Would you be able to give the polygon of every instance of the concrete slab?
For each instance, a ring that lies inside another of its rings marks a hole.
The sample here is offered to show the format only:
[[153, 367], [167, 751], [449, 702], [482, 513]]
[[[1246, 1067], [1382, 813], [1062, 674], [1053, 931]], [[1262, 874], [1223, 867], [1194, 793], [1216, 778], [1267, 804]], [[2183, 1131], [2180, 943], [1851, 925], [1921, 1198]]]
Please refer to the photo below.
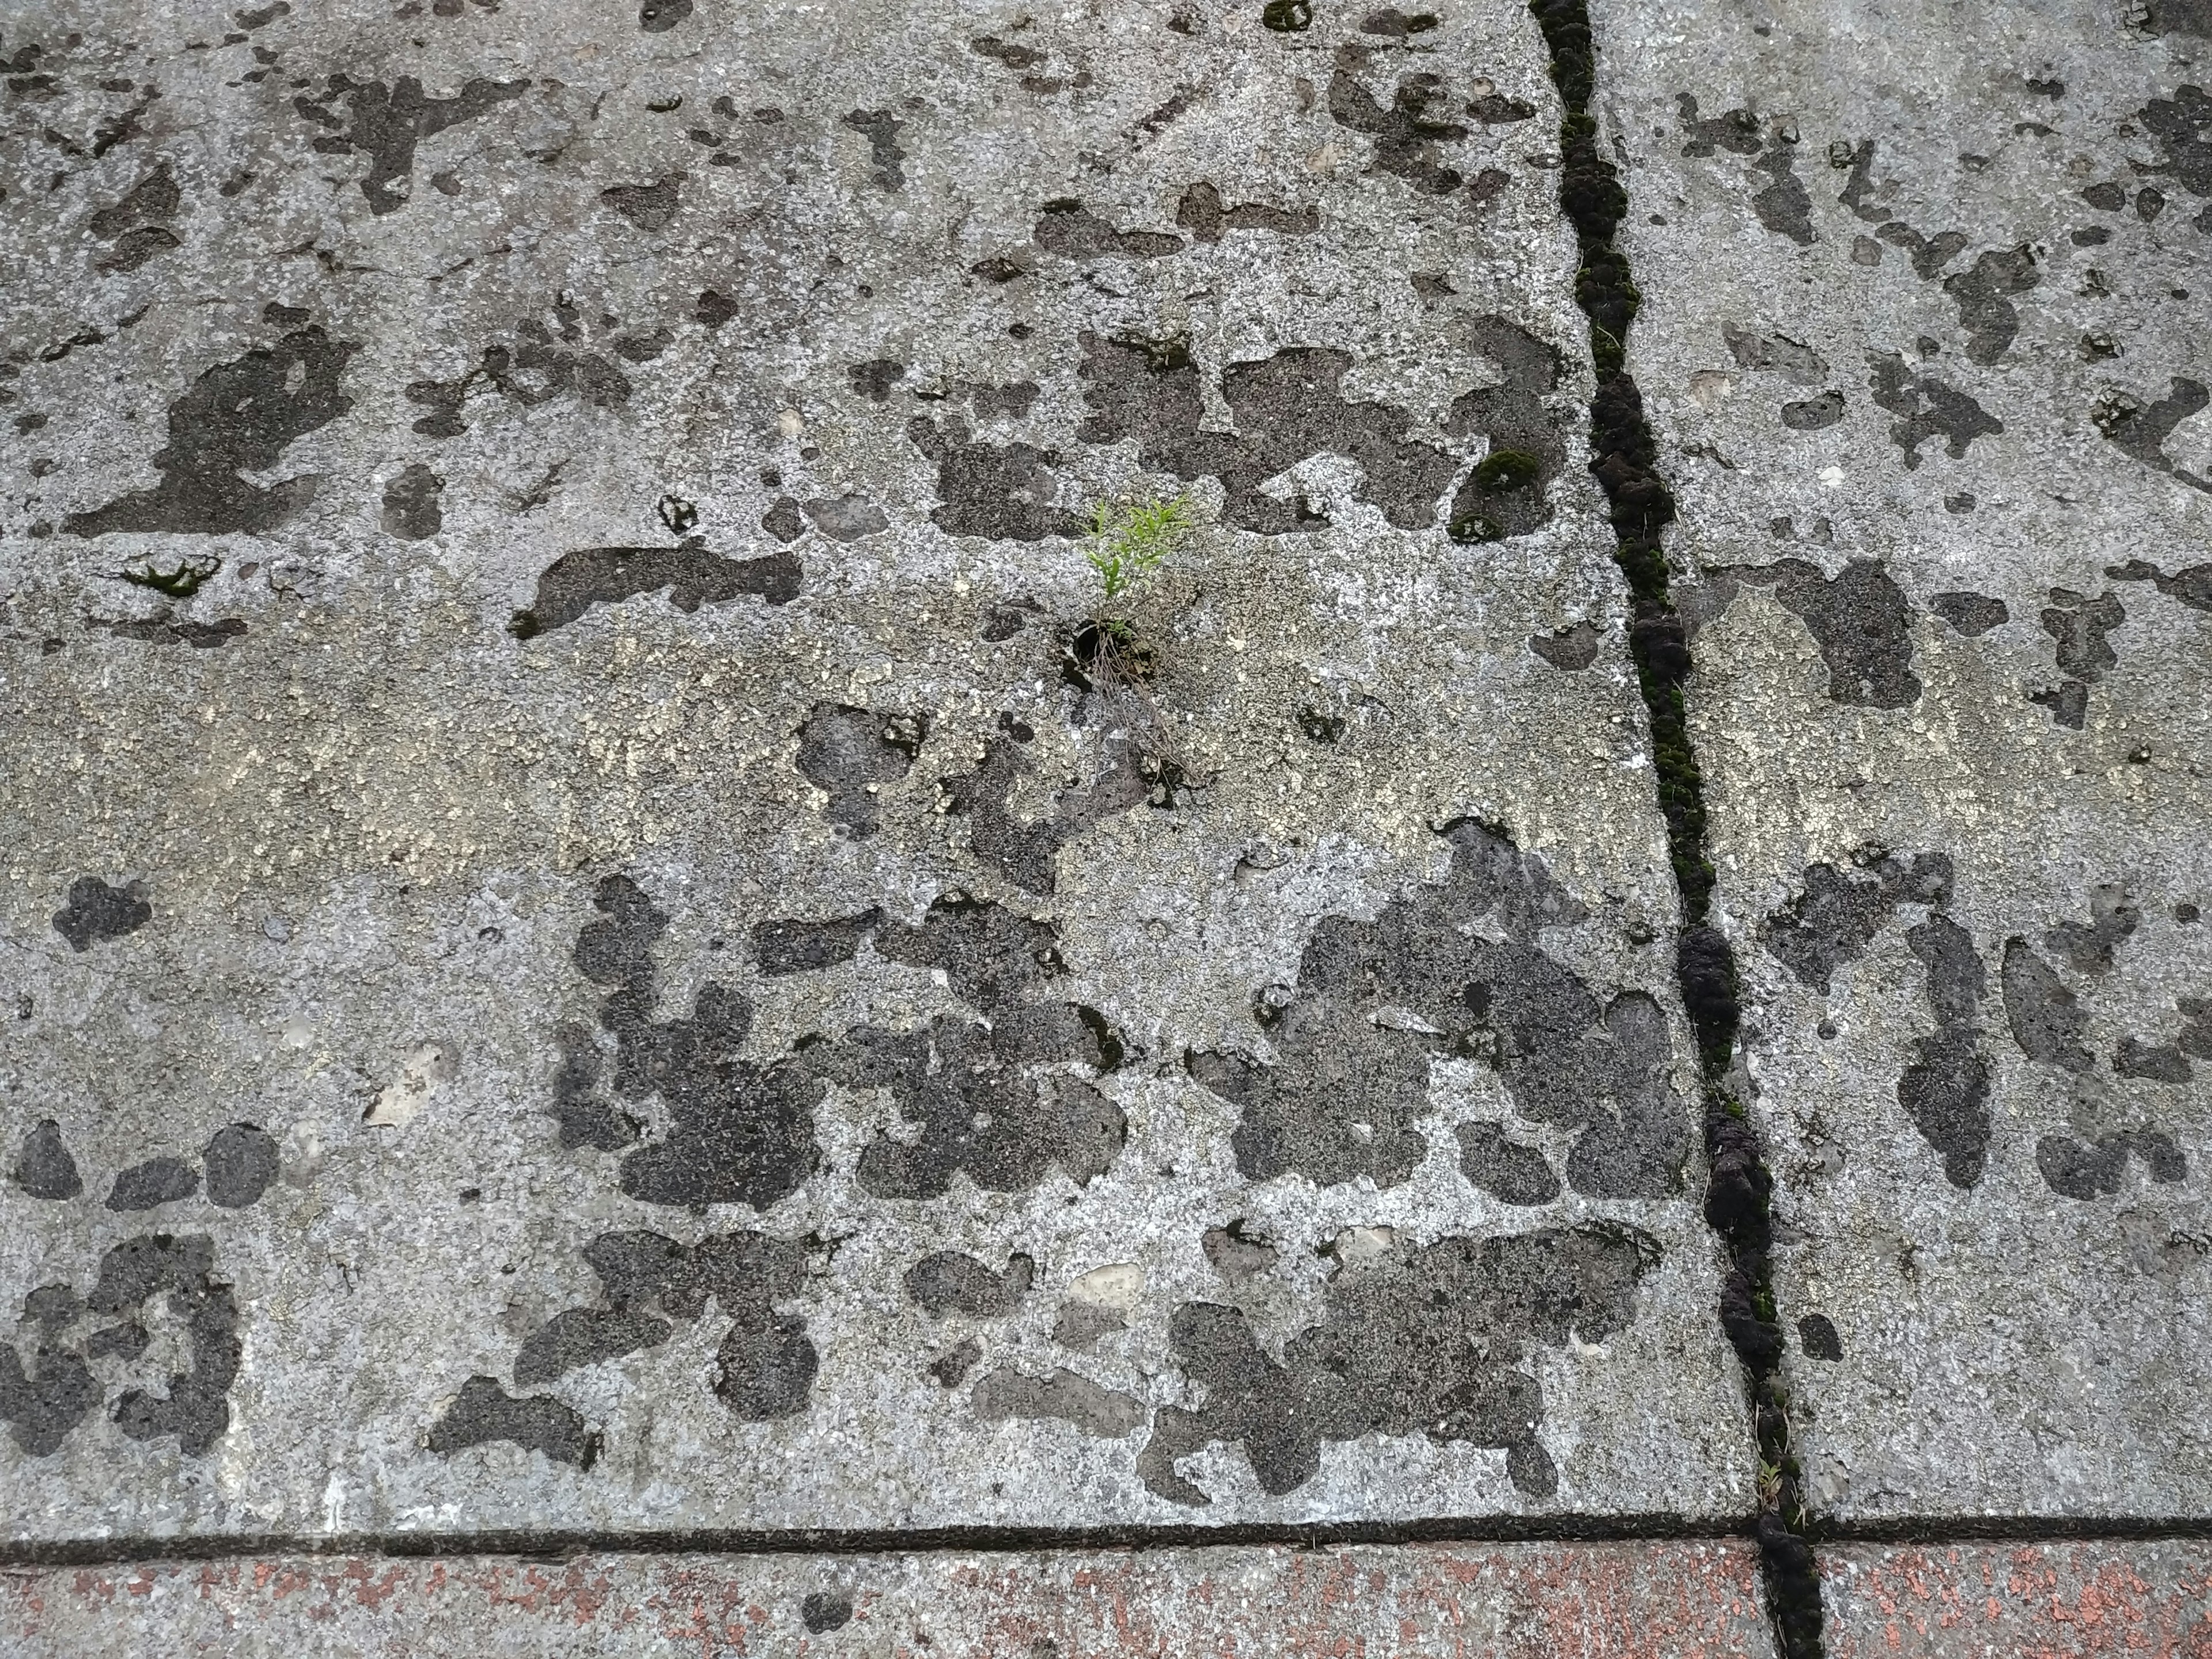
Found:
[[1826, 1651], [1836, 1659], [1874, 1655], [1966, 1659], [2027, 1653], [2060, 1657], [2121, 1653], [2177, 1659], [2212, 1651], [2212, 1551], [2203, 1540], [2105, 1541], [2039, 1544], [1971, 1543], [1920, 1547], [1852, 1545], [1826, 1551], [1823, 1590], [1827, 1613]]
[[437, 1560], [301, 1557], [21, 1571], [0, 1577], [0, 1626], [22, 1656], [218, 1651], [235, 1656], [558, 1654], [630, 1655], [1012, 1656], [1030, 1659], [1174, 1654], [1576, 1656], [1576, 1659], [1757, 1659], [1773, 1651], [1759, 1607], [1754, 1558], [1740, 1543], [1368, 1547], [1312, 1552], [1265, 1547], [1000, 1554], [959, 1552], [823, 1558], [610, 1555], [537, 1562], [465, 1556]]
[[1624, 240], [1644, 298], [1629, 351], [1679, 503], [1676, 599], [1697, 623], [1692, 727], [1705, 775], [1719, 911], [1744, 981], [1743, 1073], [1778, 1176], [1776, 1282], [1809, 1498], [1832, 1515], [2199, 1515], [2212, 1504], [2212, 1404], [2200, 1382], [2212, 1316], [2211, 836], [2212, 478], [2206, 467], [2207, 78], [2212, 59], [2200, 7], [1784, 3], [1751, 9], [1608, 0], [1595, 6], [1605, 112], [1632, 183]]
[[[1591, 380], [1552, 173], [1557, 113], [1533, 22], [1504, 0], [1422, 20], [1248, 5], [648, 4], [643, 9], [438, 3], [238, 11], [40, 4], [9, 23], [7, 544], [4, 1291], [22, 1318], [0, 1361], [14, 1540], [586, 1528], [1048, 1527], [1534, 1514], [1741, 1516], [1754, 1502], [1737, 1369], [1717, 1328], [1690, 1043], [1671, 978], [1674, 903], [1607, 531], [1578, 455]], [[1079, 537], [1094, 506], [1185, 490], [1202, 524], [1125, 618], [1142, 647], [1112, 676], [1084, 647], [1102, 601]]]

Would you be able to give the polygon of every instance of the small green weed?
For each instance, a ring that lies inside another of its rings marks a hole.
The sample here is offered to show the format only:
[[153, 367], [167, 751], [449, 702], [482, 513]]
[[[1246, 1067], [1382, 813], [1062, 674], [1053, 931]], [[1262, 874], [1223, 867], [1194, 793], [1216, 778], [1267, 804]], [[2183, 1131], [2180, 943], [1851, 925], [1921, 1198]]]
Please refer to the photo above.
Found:
[[1199, 526], [1195, 510], [1187, 494], [1168, 499], [1149, 498], [1121, 502], [1101, 501], [1093, 507], [1085, 549], [1087, 560], [1103, 580], [1104, 605], [1109, 605], [1139, 588]]

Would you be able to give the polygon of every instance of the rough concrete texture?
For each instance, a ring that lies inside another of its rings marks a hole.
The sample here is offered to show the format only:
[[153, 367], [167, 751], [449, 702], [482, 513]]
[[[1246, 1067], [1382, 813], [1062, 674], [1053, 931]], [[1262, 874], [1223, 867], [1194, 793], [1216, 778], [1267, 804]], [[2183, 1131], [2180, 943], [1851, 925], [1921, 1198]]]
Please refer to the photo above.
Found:
[[1691, 721], [1706, 782], [1718, 917], [1736, 948], [1745, 1008], [1739, 1076], [1777, 1179], [1775, 1275], [1796, 1449], [1814, 1509], [1836, 1516], [2203, 1516], [2212, 1505], [2212, 1406], [2202, 1361], [2212, 1329], [2212, 430], [2204, 288], [2212, 233], [2212, 25], [2201, 4], [1775, 3], [1755, 8], [1599, 0], [1600, 102], [1632, 186], [1623, 239], [1644, 300], [1628, 351], [1679, 502], [1676, 599], [1696, 624]]
[[1844, 1547], [1826, 1553], [1823, 1588], [1829, 1619], [1826, 1650], [1832, 1659], [1911, 1659], [1923, 1655], [1951, 1659], [2010, 1659], [2010, 1656], [2142, 1656], [2143, 1659], [2196, 1659], [2212, 1651], [2212, 1548], [2200, 1540], [2165, 1542], [1974, 1543], [1927, 1547]]
[[1772, 1651], [1759, 1606], [1754, 1557], [1740, 1544], [1425, 1546], [1307, 1552], [1275, 1548], [999, 1555], [962, 1553], [841, 1557], [608, 1556], [538, 1563], [467, 1557], [436, 1561], [292, 1558], [106, 1569], [56, 1569], [0, 1577], [0, 1627], [23, 1656], [217, 1651], [242, 1659], [416, 1655], [781, 1655], [1108, 1659], [1109, 1656], [1274, 1654], [1481, 1655], [1498, 1659], [1756, 1659]]
[[[1675, 902], [1601, 503], [1579, 459], [1592, 378], [1552, 172], [1558, 112], [1534, 22], [1509, 0], [1455, 5], [1435, 27], [1334, 10], [1276, 29], [1256, 4], [560, 4], [121, 9], [40, 1], [6, 25], [6, 534], [5, 1292], [22, 1316], [0, 1359], [0, 1472], [14, 1540], [554, 1529], [1109, 1526], [1547, 1514], [1741, 1517], [1755, 1500], [1738, 1369], [1718, 1329], [1691, 1044], [1673, 982]], [[1187, 488], [1205, 526], [1133, 615], [1149, 678], [1086, 673], [1081, 625], [1098, 600], [1077, 535], [1097, 501]]]

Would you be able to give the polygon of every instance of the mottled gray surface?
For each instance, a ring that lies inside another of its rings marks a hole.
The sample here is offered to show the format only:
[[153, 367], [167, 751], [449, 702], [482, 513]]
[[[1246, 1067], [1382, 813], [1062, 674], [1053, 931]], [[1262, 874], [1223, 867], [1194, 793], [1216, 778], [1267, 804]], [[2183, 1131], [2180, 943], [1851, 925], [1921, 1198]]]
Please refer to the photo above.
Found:
[[[1718, 1330], [1690, 1044], [1671, 979], [1675, 909], [1607, 529], [1580, 459], [1590, 374], [1551, 170], [1558, 116], [1533, 22], [1506, 0], [1457, 6], [1437, 29], [1262, 28], [1258, 5], [509, 5], [267, 9], [39, 5], [14, 15], [0, 153], [7, 721], [3, 1291], [24, 1314], [0, 1358], [0, 1471], [17, 1540], [149, 1534], [1381, 1520], [1514, 1512], [1744, 1514], [1753, 1481], [1737, 1371]], [[1066, 652], [1097, 591], [1072, 533], [1100, 498], [1188, 485], [1206, 526], [1137, 615], [1155, 678], [1085, 690]]]
[[2202, 916], [2212, 899], [2212, 417], [2206, 416], [2212, 54], [2201, 7], [2078, 3], [1710, 6], [1602, 0], [1601, 103], [1632, 185], [1624, 239], [1645, 301], [1629, 350], [1680, 504], [1677, 598], [1698, 621], [1692, 725], [1705, 769], [1721, 914], [1745, 980], [1744, 1074], [1778, 1182], [1776, 1278], [1795, 1437], [1814, 1508], [1849, 1517], [1990, 1513], [2202, 1516], [2212, 1504], [2212, 1398], [2202, 1383], [2212, 1319], [2212, 935]]

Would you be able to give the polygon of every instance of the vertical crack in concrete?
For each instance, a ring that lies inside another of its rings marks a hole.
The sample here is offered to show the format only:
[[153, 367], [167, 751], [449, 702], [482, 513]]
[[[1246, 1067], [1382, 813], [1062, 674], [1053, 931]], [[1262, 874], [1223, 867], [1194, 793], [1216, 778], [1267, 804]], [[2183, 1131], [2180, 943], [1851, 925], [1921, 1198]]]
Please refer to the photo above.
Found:
[[1640, 302], [1626, 255], [1613, 240], [1627, 207], [1627, 191], [1601, 147], [1590, 109], [1595, 55], [1586, 0], [1528, 0], [1550, 52], [1550, 72], [1563, 102], [1560, 205], [1577, 231], [1580, 252], [1576, 296], [1589, 319], [1597, 387], [1591, 407], [1592, 468], [1608, 501], [1619, 562], [1632, 594], [1630, 646], [1650, 715], [1657, 786], [1683, 916], [1676, 960], [1680, 992], [1698, 1038], [1711, 1179], [1704, 1210], [1730, 1256], [1717, 1311], [1747, 1376], [1759, 1462], [1757, 1533], [1768, 1601], [1784, 1659], [1817, 1659], [1822, 1651], [1822, 1606], [1778, 1370], [1783, 1347], [1769, 1269], [1771, 1181], [1756, 1135], [1727, 1083], [1739, 1024], [1735, 969], [1727, 938], [1708, 921], [1714, 872], [1707, 857], [1701, 771], [1688, 735], [1684, 685], [1692, 666], [1685, 629], [1672, 604], [1661, 533], [1675, 515], [1673, 497], [1656, 470], [1656, 447], [1626, 362], [1626, 336]]

